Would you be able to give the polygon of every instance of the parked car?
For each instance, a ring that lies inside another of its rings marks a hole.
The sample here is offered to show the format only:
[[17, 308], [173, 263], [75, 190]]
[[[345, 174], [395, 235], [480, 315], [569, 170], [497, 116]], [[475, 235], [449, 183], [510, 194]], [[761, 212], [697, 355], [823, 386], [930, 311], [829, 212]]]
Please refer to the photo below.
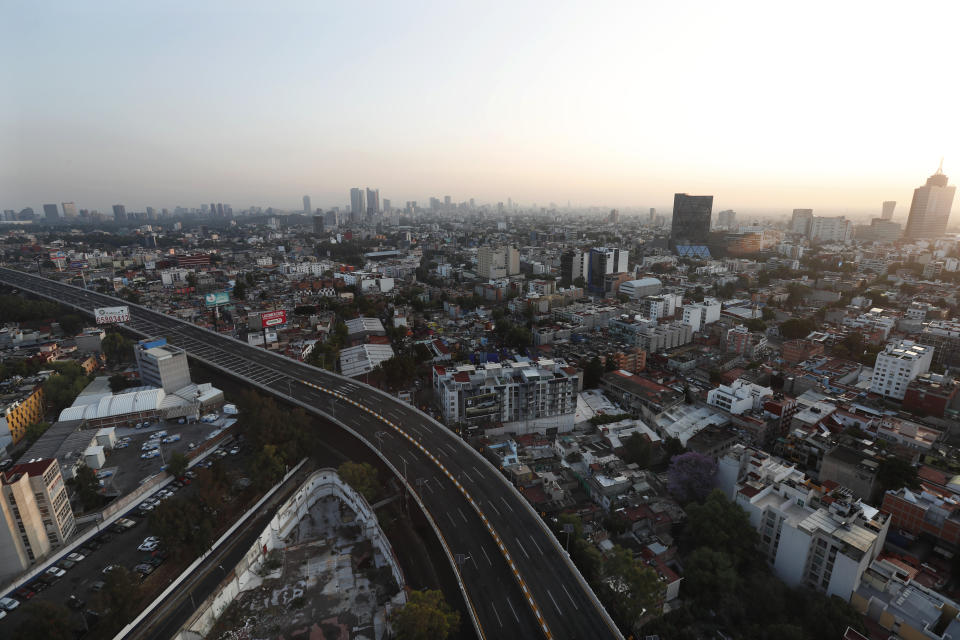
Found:
[[20, 605], [19, 601], [13, 598], [9, 597], [0, 598], [0, 607], [6, 611], [11, 611], [15, 609]]
[[140, 459], [150, 459], [154, 458], [159, 457], [160, 453], [155, 450], [149, 450], [151, 451], [146, 451], [140, 455]]
[[124, 449], [128, 447], [129, 447], [129, 442], [117, 442], [119, 443], [115, 444], [114, 449]]
[[72, 552], [74, 553], [69, 554], [66, 559], [73, 562], [79, 562], [85, 559], [86, 555], [76, 552]]
[[58, 579], [66, 575], [66, 570], [65, 570], [55, 565], [47, 569], [43, 574], [48, 577], [52, 577]]
[[68, 559], [60, 560], [59, 566], [65, 570], [69, 570], [73, 568], [77, 563]]
[[179, 434], [170, 435], [162, 438], [162, 443], [171, 443], [176, 442], [181, 440], [181, 436]]
[[66, 603], [69, 608], [76, 610], [80, 610], [84, 608], [86, 604], [86, 602], [82, 600], [75, 595], [70, 595]]
[[94, 581], [90, 586], [90, 591], [95, 592], [99, 592], [105, 585], [105, 581]]
[[109, 574], [112, 571], [116, 569], [120, 568], [120, 565], [112, 564], [107, 566], [102, 570], [102, 574], [105, 575]]
[[155, 541], [151, 542], [145, 542], [138, 546], [138, 551], [151, 552], [156, 550], [159, 545], [159, 543]]

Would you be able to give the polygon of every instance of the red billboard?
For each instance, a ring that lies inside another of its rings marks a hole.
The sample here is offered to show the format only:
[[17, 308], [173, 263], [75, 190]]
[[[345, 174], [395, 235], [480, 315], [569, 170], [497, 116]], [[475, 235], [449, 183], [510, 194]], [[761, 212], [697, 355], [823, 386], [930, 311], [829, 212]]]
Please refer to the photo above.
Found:
[[261, 326], [265, 329], [269, 327], [279, 326], [286, 323], [286, 310], [280, 310], [261, 313]]

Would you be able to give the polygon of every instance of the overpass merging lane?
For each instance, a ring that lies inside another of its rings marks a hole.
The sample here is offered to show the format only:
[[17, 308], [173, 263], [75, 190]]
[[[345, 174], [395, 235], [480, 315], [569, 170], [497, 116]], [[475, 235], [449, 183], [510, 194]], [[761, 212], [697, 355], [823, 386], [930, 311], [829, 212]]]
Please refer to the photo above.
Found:
[[[535, 512], [498, 471], [457, 436], [415, 408], [359, 382], [290, 359], [137, 305], [130, 305], [131, 318], [126, 327], [144, 336], [161, 336], [199, 360], [281, 396], [289, 397], [316, 413], [335, 419], [357, 434], [400, 474], [435, 522], [466, 591], [468, 602], [483, 637], [537, 637], [577, 639], [622, 637], [579, 573]], [[91, 313], [94, 307], [130, 304], [122, 300], [2, 267], [0, 280]]]

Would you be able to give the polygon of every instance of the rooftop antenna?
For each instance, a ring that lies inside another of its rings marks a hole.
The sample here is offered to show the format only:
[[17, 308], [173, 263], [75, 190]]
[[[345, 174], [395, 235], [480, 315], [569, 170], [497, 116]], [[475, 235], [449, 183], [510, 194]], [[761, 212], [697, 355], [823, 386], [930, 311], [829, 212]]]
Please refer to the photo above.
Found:
[[937, 174], [942, 174], [943, 157], [941, 157], [939, 166], [937, 172]]

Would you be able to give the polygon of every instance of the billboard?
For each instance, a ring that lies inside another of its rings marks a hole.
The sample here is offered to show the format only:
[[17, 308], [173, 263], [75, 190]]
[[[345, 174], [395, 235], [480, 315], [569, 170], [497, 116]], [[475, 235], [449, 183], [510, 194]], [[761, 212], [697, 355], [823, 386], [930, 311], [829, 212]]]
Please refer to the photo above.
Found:
[[266, 328], [285, 324], [287, 319], [285, 310], [280, 310], [276, 311], [272, 311], [262, 312], [260, 316], [262, 328], [267, 329]]
[[89, 268], [89, 263], [85, 260], [80, 260], [76, 261], [71, 261], [69, 265], [71, 269], [79, 270]]
[[226, 304], [230, 302], [229, 292], [225, 291], [219, 292], [212, 292], [205, 295], [204, 298], [205, 304], [208, 308]]
[[128, 306], [118, 306], [116, 307], [109, 307], [95, 308], [94, 312], [96, 324], [103, 324], [128, 322], [130, 318]]

